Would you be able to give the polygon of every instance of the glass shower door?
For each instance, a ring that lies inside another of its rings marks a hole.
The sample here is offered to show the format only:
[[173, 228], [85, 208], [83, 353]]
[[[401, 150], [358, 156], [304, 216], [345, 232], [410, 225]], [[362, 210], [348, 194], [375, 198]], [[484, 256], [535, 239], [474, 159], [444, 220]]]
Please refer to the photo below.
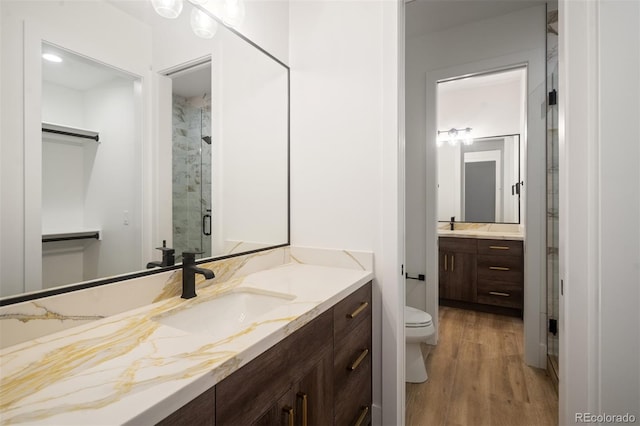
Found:
[[184, 251], [202, 252], [201, 257], [211, 257], [212, 219], [211, 190], [211, 166], [212, 162], [211, 137], [211, 103], [208, 95], [188, 98], [174, 94], [173, 99], [173, 243], [177, 256]]

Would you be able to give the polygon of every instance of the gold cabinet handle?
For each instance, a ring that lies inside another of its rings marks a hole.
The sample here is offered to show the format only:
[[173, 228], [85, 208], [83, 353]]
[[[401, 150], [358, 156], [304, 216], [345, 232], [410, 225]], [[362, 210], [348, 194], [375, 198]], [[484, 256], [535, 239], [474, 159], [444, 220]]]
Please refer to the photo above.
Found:
[[368, 302], [362, 302], [360, 306], [353, 312], [349, 314], [347, 314], [347, 318], [352, 319], [354, 318], [362, 312], [369, 306]]
[[302, 400], [302, 426], [307, 426], [308, 424], [308, 398], [307, 394], [302, 392], [298, 392], [297, 397]]
[[364, 349], [360, 355], [358, 357], [348, 369], [348, 370], [352, 371], [356, 369], [365, 358], [368, 355], [369, 351], [368, 349]]
[[454, 272], [455, 265], [454, 261], [455, 263], [455, 257], [452, 253], [451, 258], [451, 271]]
[[361, 426], [365, 419], [368, 413], [369, 409], [368, 405], [364, 407], [362, 407], [361, 412], [354, 426]]
[[448, 271], [448, 267], [447, 262], [448, 255], [446, 253], [444, 256], [444, 268], [445, 272]]
[[508, 271], [511, 269], [507, 267], [490, 266], [489, 269], [491, 270]]
[[490, 291], [489, 294], [491, 295], [505, 297], [510, 297], [510, 294], [508, 293], [492, 291]]
[[490, 249], [497, 250], [510, 250], [510, 247], [506, 246], [489, 246]]
[[294, 420], [295, 412], [294, 408], [293, 408], [289, 406], [284, 406], [282, 410], [283, 410], [284, 413], [288, 415], [288, 426], [294, 426]]

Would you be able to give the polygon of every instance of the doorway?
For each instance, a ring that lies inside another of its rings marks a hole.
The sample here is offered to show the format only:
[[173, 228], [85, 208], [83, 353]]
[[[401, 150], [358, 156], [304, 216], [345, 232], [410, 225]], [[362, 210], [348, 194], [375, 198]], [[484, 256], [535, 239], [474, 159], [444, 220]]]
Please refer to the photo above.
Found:
[[213, 141], [212, 122], [211, 83], [211, 61], [179, 71], [171, 75], [172, 83], [172, 188], [173, 246], [178, 254], [187, 251], [199, 252], [199, 257], [212, 257], [212, 146]]

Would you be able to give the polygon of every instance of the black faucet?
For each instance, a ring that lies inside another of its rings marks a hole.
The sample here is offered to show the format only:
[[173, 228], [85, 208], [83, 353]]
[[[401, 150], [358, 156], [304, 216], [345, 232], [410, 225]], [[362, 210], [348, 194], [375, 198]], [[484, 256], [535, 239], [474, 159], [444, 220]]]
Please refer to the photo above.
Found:
[[452, 231], [454, 230], [455, 220], [455, 216], [452, 216], [450, 222], [450, 230]]
[[175, 250], [171, 248], [166, 247], [166, 240], [163, 240], [163, 246], [155, 248], [162, 251], [162, 261], [154, 261], [147, 263], [146, 267], [147, 269], [157, 267], [162, 267], [173, 266], [175, 263]]
[[195, 267], [195, 256], [198, 254], [202, 254], [202, 252], [183, 252], [182, 255], [183, 259], [182, 268], [182, 293], [181, 297], [185, 299], [189, 299], [197, 296], [195, 289], [195, 275], [196, 273], [204, 275], [206, 279], [211, 279], [215, 278], [214, 272], [208, 269]]

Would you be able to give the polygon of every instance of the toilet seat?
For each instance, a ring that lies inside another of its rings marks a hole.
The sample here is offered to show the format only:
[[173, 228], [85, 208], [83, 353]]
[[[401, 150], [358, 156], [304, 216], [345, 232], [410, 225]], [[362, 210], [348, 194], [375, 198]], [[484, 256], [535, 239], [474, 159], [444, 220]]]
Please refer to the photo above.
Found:
[[432, 325], [432, 319], [431, 315], [425, 312], [415, 308], [409, 306], [405, 306], [405, 326], [410, 328], [425, 327]]

